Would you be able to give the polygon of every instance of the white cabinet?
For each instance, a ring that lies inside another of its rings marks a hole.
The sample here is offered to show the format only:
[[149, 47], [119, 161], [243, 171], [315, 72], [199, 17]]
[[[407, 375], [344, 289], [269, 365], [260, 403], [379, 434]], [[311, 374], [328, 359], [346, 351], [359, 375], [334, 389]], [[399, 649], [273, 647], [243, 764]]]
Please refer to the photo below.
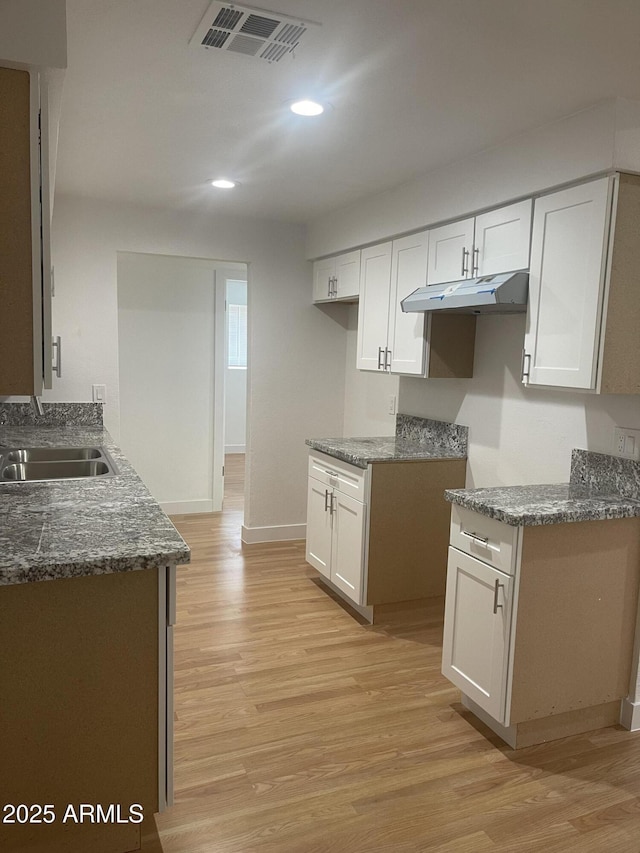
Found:
[[443, 673], [467, 695], [500, 722], [504, 716], [512, 598], [511, 579], [508, 575], [454, 548], [450, 548], [447, 575], [445, 628], [443, 638]]
[[529, 254], [531, 223], [531, 200], [526, 200], [473, 217], [451, 223], [431, 230], [427, 282], [428, 286], [462, 279], [527, 268], [529, 264]]
[[344, 301], [357, 301], [359, 296], [360, 264], [360, 249], [333, 257], [324, 259], [314, 262], [313, 269], [313, 302]]
[[436, 378], [464, 378], [472, 376], [475, 335], [475, 317], [462, 315], [405, 314], [401, 309], [400, 302], [418, 287], [424, 286], [429, 248], [429, 232], [425, 231], [362, 250], [360, 292], [357, 339], [357, 369]]
[[640, 248], [634, 236], [640, 222], [640, 182], [636, 175], [603, 178], [542, 197], [535, 201], [528, 309], [523, 360], [523, 382], [527, 385], [553, 386], [610, 393], [640, 393], [640, 350], [636, 319], [640, 306], [637, 272], [640, 261]]
[[306, 560], [356, 604], [363, 604], [364, 529], [366, 514], [366, 504], [345, 491], [364, 495], [366, 471], [332, 460], [325, 464], [318, 456], [311, 456], [308, 485]]
[[0, 173], [0, 203], [7, 226], [0, 232], [0, 279], [3, 284], [3, 314], [5, 321], [0, 343], [0, 395], [40, 395], [44, 388], [51, 388], [51, 307], [50, 216], [47, 89], [44, 74], [0, 67], [0, 95], [5, 119], [0, 128], [0, 144], [3, 154], [3, 167]]
[[389, 306], [391, 279], [392, 243], [387, 242], [361, 250], [360, 297], [358, 311], [357, 350], [357, 368], [363, 370], [388, 370], [390, 365], [388, 355]]
[[313, 449], [309, 454], [306, 559], [344, 599], [358, 606], [359, 613], [374, 622], [376, 612], [390, 603], [411, 601], [443, 595], [445, 588], [449, 526], [448, 506], [441, 498], [444, 488], [459, 488], [465, 484], [466, 459], [444, 459], [371, 463], [365, 470]]
[[451, 514], [451, 542], [448, 559], [442, 666], [443, 674], [463, 692], [463, 703], [512, 746], [518, 748], [619, 722], [620, 700], [629, 694], [640, 569], [640, 519], [601, 520], [570, 523], [512, 526], [479, 513], [454, 505]]

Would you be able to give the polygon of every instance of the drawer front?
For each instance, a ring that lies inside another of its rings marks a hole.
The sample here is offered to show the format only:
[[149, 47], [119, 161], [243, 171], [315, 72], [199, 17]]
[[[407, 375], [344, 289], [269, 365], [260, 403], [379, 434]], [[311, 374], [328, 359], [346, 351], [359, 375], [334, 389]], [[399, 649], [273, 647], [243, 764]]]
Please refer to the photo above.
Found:
[[362, 502], [366, 502], [366, 485], [367, 471], [324, 454], [313, 451], [309, 456], [308, 475], [340, 492]]
[[519, 528], [497, 520], [454, 504], [452, 508], [450, 542], [452, 546], [508, 574], [515, 574]]

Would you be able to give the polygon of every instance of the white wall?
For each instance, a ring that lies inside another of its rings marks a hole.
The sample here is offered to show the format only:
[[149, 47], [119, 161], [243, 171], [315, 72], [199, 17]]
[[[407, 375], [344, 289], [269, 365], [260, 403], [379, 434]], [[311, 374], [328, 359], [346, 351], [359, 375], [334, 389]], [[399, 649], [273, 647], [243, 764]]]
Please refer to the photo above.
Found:
[[583, 393], [525, 388], [520, 381], [521, 359], [525, 320], [524, 315], [478, 317], [474, 377], [467, 380], [424, 380], [401, 377], [399, 405], [401, 412], [460, 423], [469, 427], [467, 487], [566, 482], [569, 476], [571, 449], [578, 447], [606, 453], [612, 453], [614, 424], [640, 428], [640, 397], [618, 395], [591, 395]]
[[60, 195], [56, 200], [53, 228], [53, 259], [56, 271], [56, 294], [53, 311], [54, 331], [65, 338], [65, 375], [44, 400], [90, 401], [92, 383], [106, 383], [109, 402], [105, 412], [106, 426], [117, 439], [119, 431], [116, 280], [116, 252], [123, 251], [179, 255], [249, 263], [249, 378], [251, 404], [248, 414], [247, 497], [244, 522], [250, 528], [302, 524], [305, 516], [306, 437], [340, 434], [343, 420], [345, 337], [343, 327], [311, 304], [311, 270], [304, 258], [303, 228], [275, 222], [122, 206]]
[[4, 64], [12, 63], [53, 68], [67, 68], [66, 0], [0, 0], [0, 61]]
[[347, 344], [345, 379], [345, 407], [343, 433], [346, 436], [384, 436], [393, 435], [395, 431], [395, 415], [389, 414], [389, 396], [395, 396], [397, 406], [399, 381], [397, 376], [366, 371], [356, 369], [358, 305], [348, 305]]
[[[214, 434], [222, 420], [214, 426], [214, 396], [217, 377], [223, 378], [224, 364], [215, 365], [216, 354], [224, 351], [223, 346], [215, 346], [216, 332], [224, 336], [223, 317], [216, 324], [215, 263], [207, 260], [135, 253], [119, 253], [117, 262], [120, 419], [120, 446], [165, 511], [174, 513], [211, 512], [221, 508], [222, 465], [216, 465], [217, 488], [214, 502], [214, 439], [222, 444], [223, 436]], [[221, 446], [215, 460], [221, 459]]]
[[557, 185], [616, 167], [640, 170], [640, 104], [622, 99], [610, 99], [583, 111], [518, 136], [474, 156], [429, 173], [418, 179], [364, 199], [350, 206], [318, 218], [310, 224], [307, 239], [307, 257], [314, 258], [371, 243], [526, 196]]

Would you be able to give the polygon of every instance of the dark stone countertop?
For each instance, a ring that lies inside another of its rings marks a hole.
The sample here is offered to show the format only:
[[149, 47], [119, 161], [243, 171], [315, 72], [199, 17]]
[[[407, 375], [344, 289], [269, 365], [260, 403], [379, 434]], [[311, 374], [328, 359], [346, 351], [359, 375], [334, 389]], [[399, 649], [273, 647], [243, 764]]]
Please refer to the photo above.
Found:
[[190, 562], [190, 550], [105, 429], [95, 426], [0, 426], [0, 444], [10, 447], [59, 446], [105, 446], [117, 466], [119, 476], [66, 481], [0, 483], [0, 586], [81, 576], [138, 570]]

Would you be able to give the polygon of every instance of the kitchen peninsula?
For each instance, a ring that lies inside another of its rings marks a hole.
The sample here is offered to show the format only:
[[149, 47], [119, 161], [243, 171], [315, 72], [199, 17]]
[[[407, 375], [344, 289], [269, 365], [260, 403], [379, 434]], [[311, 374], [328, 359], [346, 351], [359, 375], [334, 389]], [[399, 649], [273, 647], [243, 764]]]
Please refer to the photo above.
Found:
[[[0, 750], [3, 766], [0, 798], [3, 804], [49, 805], [49, 820], [0, 824], [0, 849], [16, 851], [119, 853], [140, 849], [142, 825], [136, 815], [141, 811], [146, 823], [172, 799], [172, 635], [175, 618], [175, 567], [190, 560], [189, 549], [102, 426], [101, 406], [90, 404], [45, 404], [45, 417], [35, 421], [28, 405], [2, 404], [0, 408], [0, 451], [9, 447], [104, 447], [116, 464], [116, 476], [34, 482], [0, 482], [0, 685]], [[101, 823], [62, 821], [68, 805], [119, 806], [120, 819]]]

